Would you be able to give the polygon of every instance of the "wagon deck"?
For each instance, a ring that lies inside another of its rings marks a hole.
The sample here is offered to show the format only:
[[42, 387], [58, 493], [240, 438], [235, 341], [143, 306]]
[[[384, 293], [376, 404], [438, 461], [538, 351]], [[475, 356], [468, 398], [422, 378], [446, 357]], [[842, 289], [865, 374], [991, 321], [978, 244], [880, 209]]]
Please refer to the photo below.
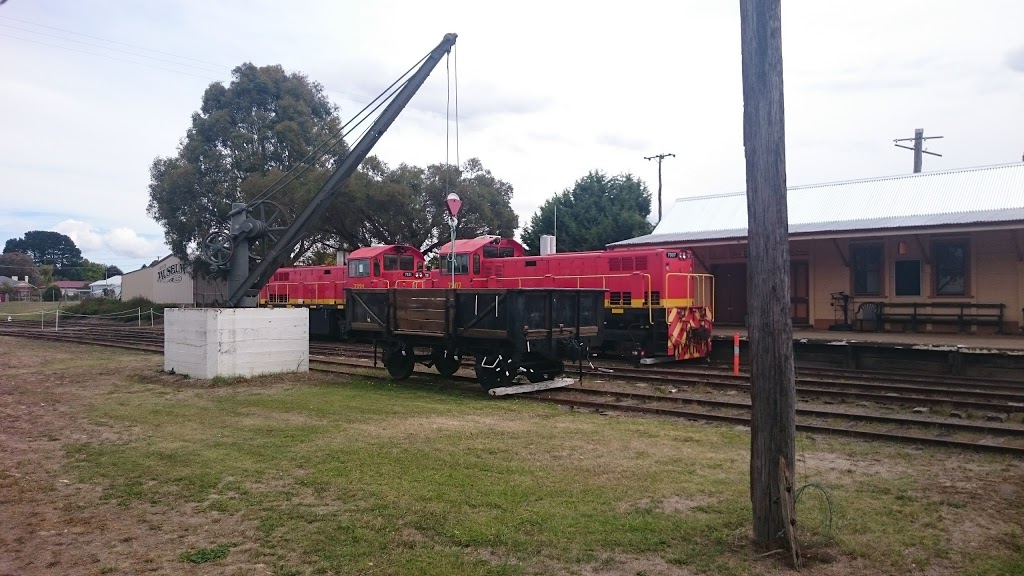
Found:
[[[598, 342], [602, 331], [605, 290], [601, 289], [520, 288], [514, 289], [415, 289], [409, 288], [367, 289], [346, 289], [347, 312], [346, 329], [349, 335], [384, 342], [384, 364], [394, 378], [408, 377], [416, 361], [436, 368], [446, 376], [457, 370], [463, 354], [475, 357], [477, 375], [486, 388], [508, 384], [522, 373], [532, 382], [551, 378], [563, 372], [562, 358], [577, 358], [589, 346]], [[416, 354], [416, 347], [429, 348], [430, 354]]]

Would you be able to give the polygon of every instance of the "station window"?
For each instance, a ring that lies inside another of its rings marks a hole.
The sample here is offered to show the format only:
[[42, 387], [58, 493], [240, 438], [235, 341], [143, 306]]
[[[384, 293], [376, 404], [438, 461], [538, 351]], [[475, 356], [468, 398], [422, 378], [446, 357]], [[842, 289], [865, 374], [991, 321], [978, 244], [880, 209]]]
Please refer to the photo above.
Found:
[[455, 254], [454, 271], [452, 270], [453, 266], [449, 256], [442, 256], [442, 268], [446, 274], [469, 274], [469, 254]]
[[921, 296], [921, 264], [919, 260], [900, 260], [895, 262], [894, 275], [894, 290], [895, 296]]
[[883, 250], [882, 245], [855, 245], [850, 248], [850, 258], [853, 277], [853, 291], [854, 295], [878, 296], [882, 294]]
[[967, 295], [967, 280], [969, 247], [967, 240], [956, 240], [954, 241], [937, 241], [932, 243], [932, 255], [935, 271], [935, 295]]
[[410, 255], [403, 255], [399, 257], [399, 269], [403, 271], [413, 271], [415, 267], [414, 257]]
[[473, 254], [473, 275], [480, 275], [481, 265], [481, 259], [480, 254]]
[[357, 259], [355, 260], [350, 260], [348, 264], [348, 277], [369, 277], [370, 273], [369, 260], [365, 259]]

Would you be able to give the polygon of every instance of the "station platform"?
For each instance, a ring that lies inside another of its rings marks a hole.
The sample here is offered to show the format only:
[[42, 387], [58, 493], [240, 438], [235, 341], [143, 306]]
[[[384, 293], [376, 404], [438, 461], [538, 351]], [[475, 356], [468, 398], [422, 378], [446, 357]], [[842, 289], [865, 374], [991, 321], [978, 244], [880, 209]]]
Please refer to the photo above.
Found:
[[[914, 372], [1024, 381], [1024, 336], [991, 334], [833, 331], [798, 328], [793, 331], [795, 359], [798, 365], [880, 371]], [[716, 326], [711, 357], [713, 361], [728, 362], [732, 360], [734, 334], [740, 334], [740, 363], [747, 363], [747, 332], [746, 327], [730, 326]]]

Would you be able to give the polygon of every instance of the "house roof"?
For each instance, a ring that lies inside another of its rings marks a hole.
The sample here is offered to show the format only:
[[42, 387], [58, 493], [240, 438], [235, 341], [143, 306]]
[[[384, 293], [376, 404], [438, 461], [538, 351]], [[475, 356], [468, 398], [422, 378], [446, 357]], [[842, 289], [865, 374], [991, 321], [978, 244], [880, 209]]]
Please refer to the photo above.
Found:
[[0, 275], [0, 284], [9, 284], [13, 285], [15, 281], [11, 278], [6, 276]]
[[[958, 225], [1024, 222], [1024, 162], [1002, 165], [794, 187], [787, 189], [787, 200], [790, 234], [837, 233], [858, 230], [879, 230]], [[651, 234], [615, 243], [610, 246], [740, 238], [745, 238], [747, 230], [746, 193], [738, 193], [678, 199]]]
[[89, 286], [89, 282], [85, 281], [75, 281], [64, 280], [60, 281], [57, 281], [52, 284], [62, 289], [81, 289], [85, 288]]
[[117, 275], [108, 278], [105, 280], [100, 280], [90, 283], [89, 286], [98, 288], [105, 287], [120, 286], [122, 282], [122, 275]]

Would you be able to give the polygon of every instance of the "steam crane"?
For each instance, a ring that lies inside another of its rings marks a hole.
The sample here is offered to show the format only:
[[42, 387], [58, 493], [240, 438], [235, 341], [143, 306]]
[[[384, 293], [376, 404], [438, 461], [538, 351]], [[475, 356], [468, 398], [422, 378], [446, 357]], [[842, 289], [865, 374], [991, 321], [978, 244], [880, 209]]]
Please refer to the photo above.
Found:
[[[284, 213], [271, 203], [264, 201], [232, 204], [229, 224], [225, 229], [214, 231], [207, 236], [202, 247], [202, 256], [211, 266], [215, 272], [226, 273], [228, 290], [225, 305], [229, 307], [256, 307], [259, 292], [307, 233], [316, 217], [324, 211], [421, 86], [435, 67], [456, 43], [457, 34], [449, 33], [425, 58], [420, 66], [399, 91], [294, 221], [287, 225], [280, 221]], [[269, 240], [273, 242], [263, 257], [254, 263], [250, 259], [252, 244], [261, 240]]]

